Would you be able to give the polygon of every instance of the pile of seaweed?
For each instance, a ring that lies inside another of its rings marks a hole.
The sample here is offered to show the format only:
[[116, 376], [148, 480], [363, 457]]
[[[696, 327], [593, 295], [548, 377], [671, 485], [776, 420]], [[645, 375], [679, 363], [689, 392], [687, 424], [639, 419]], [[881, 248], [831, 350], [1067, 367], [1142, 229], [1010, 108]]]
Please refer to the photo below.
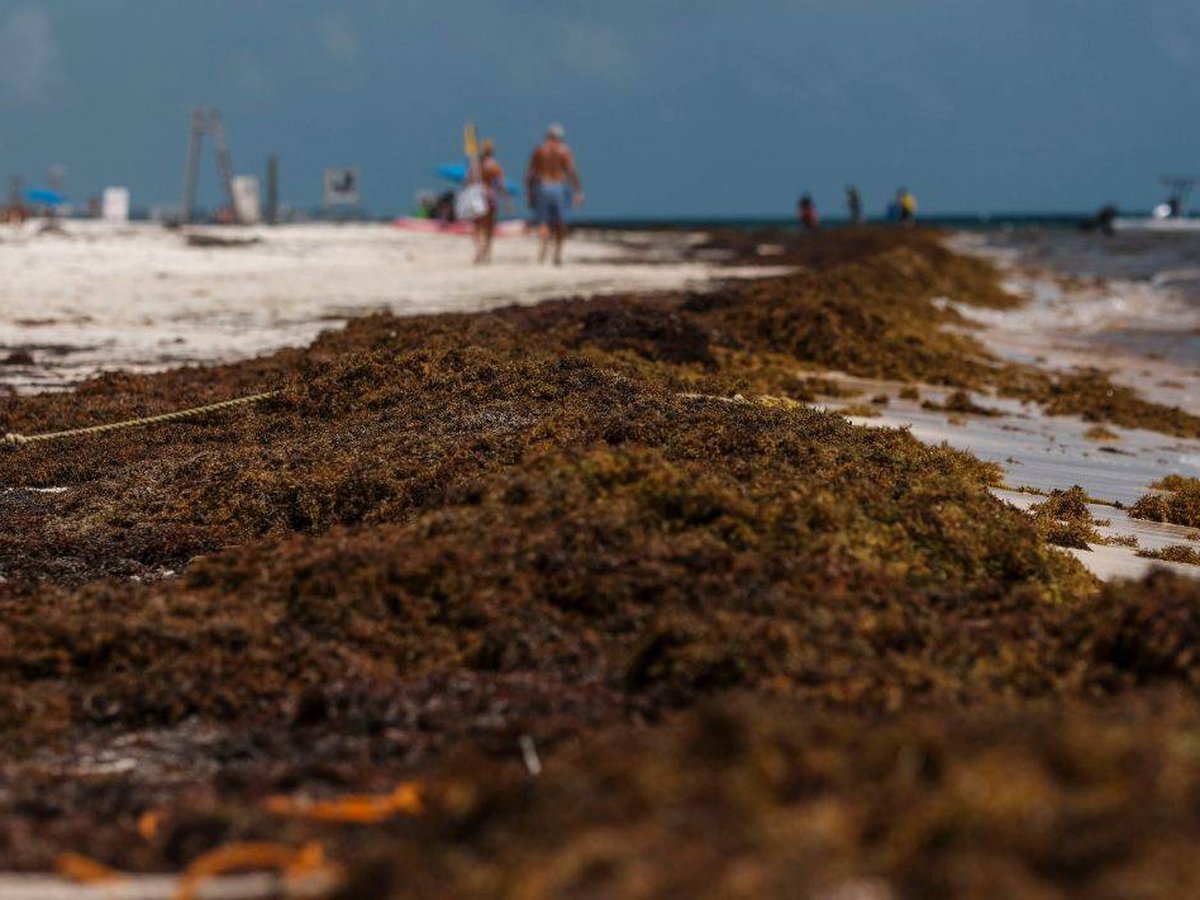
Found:
[[[834, 413], [737, 397], [748, 384], [805, 390], [815, 364], [970, 387], [992, 378], [999, 365], [965, 335], [938, 330], [955, 316], [935, 296], [1004, 303], [992, 271], [950, 255], [930, 234], [885, 231], [821, 236], [829, 262], [785, 278], [691, 294], [564, 301], [473, 315], [365, 318], [300, 350], [232, 366], [100, 379], [68, 395], [5, 399], [0, 424], [20, 433], [92, 424], [276, 388], [269, 402], [189, 423], [9, 449], [0, 456], [0, 867], [42, 869], [68, 849], [129, 869], [174, 870], [210, 848], [236, 840], [320, 841], [347, 872], [345, 895], [549, 896], [828, 892], [868, 881], [884, 896], [1046, 895], [1126, 883], [1154, 887], [1194, 874], [1193, 822], [1173, 800], [1197, 788], [1194, 743], [1200, 588], [1167, 576], [1101, 590], [1073, 559], [1046, 544], [1045, 526], [992, 496], [997, 472], [964, 453], [922, 445], [903, 431], [856, 428]], [[423, 812], [374, 825], [282, 818], [266, 797], [378, 792], [411, 778], [423, 785]], [[1171, 788], [1152, 780], [1167, 761]]]
[[1143, 496], [1130, 507], [1130, 515], [1137, 518], [1192, 527], [1200, 526], [1200, 479], [1175, 475], [1169, 475], [1150, 486], [1155, 490]]

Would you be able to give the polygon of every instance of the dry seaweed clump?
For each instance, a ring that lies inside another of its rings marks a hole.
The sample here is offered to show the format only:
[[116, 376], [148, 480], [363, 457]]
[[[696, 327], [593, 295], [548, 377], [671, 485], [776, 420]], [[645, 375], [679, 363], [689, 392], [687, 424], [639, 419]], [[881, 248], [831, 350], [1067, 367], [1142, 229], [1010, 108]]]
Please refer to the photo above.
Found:
[[1141, 582], [1122, 582], [1106, 585], [1100, 596], [1069, 625], [1065, 636], [1089, 662], [1088, 683], [1108, 691], [1167, 684], [1200, 687], [1200, 662], [1194, 650], [1200, 636], [1200, 582], [1159, 569]]
[[[323, 709], [338, 709], [348, 681], [405, 706], [424, 682], [470, 673], [479, 678], [522, 675], [560, 696], [540, 702], [572, 709], [584, 722], [632, 702], [654, 710], [739, 684], [812, 695], [815, 702], [888, 708], [911, 696], [991, 690], [959, 661], [983, 652], [954, 624], [960, 616], [1000, 617], [1020, 634], [1037, 610], [1087, 595], [1092, 583], [1074, 561], [1046, 547], [1024, 516], [989, 495], [995, 470], [953, 450], [925, 447], [902, 431], [857, 429], [831, 413], [689, 399], [645, 389], [580, 360], [503, 366], [480, 351], [441, 359], [445, 369], [427, 373], [421, 409], [441, 411], [426, 427], [464, 427], [445, 413], [450, 393], [494, 392], [490, 402], [477, 395], [476, 417], [512, 430], [508, 394], [536, 389], [558, 403], [526, 421], [519, 465], [466, 465], [408, 497], [400, 480], [363, 513], [357, 528], [245, 547], [192, 564], [185, 577], [140, 587], [103, 581], [77, 590], [40, 588], [0, 593], [10, 648], [0, 660], [0, 717], [24, 726], [6, 739], [10, 749], [74, 727], [158, 728], [196, 716], [227, 721], [260, 720], [264, 709], [286, 709], [315, 692]], [[221, 506], [239, 510], [244, 482], [263, 483], [253, 470], [212, 489]], [[332, 386], [317, 384], [292, 404], [323, 404]], [[403, 465], [407, 446], [402, 429], [391, 433], [393, 457]], [[418, 359], [404, 358], [390, 376], [403, 386]], [[944, 656], [923, 662], [918, 648], [935, 645]], [[930, 596], [945, 609], [929, 615]]]
[[[124, 868], [139, 858], [163, 865], [244, 835], [282, 834], [295, 844], [318, 841], [346, 873], [338, 897], [354, 900], [416, 896], [473, 897], [654, 896], [1080, 897], [1100, 900], [1127, 895], [1170, 900], [1200, 877], [1194, 846], [1200, 835], [1192, 809], [1179, 799], [1200, 790], [1200, 765], [1192, 748], [1200, 725], [1194, 706], [1169, 693], [1113, 707], [982, 711], [913, 711], [872, 721], [819, 711], [784, 699], [740, 691], [649, 728], [619, 724], [561, 747], [536, 777], [518, 762], [461, 750], [422, 774], [420, 811], [378, 824], [283, 821], [262, 804], [230, 802], [234, 786], [259, 777], [261, 789], [306, 796], [267, 769], [245, 769], [224, 779], [221, 790], [193, 791], [189, 806], [158, 809], [159, 826], [149, 841], [126, 824], [123, 844], [105, 836], [121, 827], [108, 821], [88, 844], [91, 853]], [[339, 788], [346, 767], [326, 769], [325, 778]], [[358, 770], [379, 771], [378, 763], [359, 759]]]
[[1129, 507], [1131, 517], [1192, 527], [1200, 526], [1200, 479], [1171, 475], [1152, 486], [1168, 493], [1148, 493]]
[[1175, 492], [1200, 489], [1200, 479], [1193, 477], [1169, 474], [1151, 484], [1152, 488], [1164, 491]]
[[1145, 549], [1137, 552], [1137, 556], [1147, 558], [1192, 565], [1200, 565], [1200, 553], [1193, 547], [1182, 544], [1177, 544], [1155, 549]]
[[870, 418], [879, 417], [881, 414], [875, 405], [859, 403], [861, 404], [853, 404], [837, 409], [840, 414], [849, 417]]
[[[301, 349], [233, 366], [101, 379], [70, 395], [0, 399], [0, 425], [23, 432], [111, 421], [275, 387], [271, 401], [211, 419], [0, 455], [0, 869], [47, 870], [59, 851], [85, 851], [125, 871], [175, 871], [222, 844], [271, 840], [294, 848], [317, 842], [346, 875], [342, 897], [691, 895], [1104, 896], [1192, 877], [1196, 823], [1179, 799], [1200, 791], [1191, 738], [1198, 725], [1200, 584], [1159, 571], [1142, 583], [1099, 586], [1072, 557], [1046, 544], [1093, 541], [1097, 524], [1080, 489], [1052, 494], [1031, 518], [991, 495], [998, 469], [898, 430], [857, 428], [838, 415], [787, 401], [736, 402], [734, 396], [828, 391], [814, 367], [844, 363], [977, 391], [1000, 376], [982, 347], [936, 326], [955, 323], [954, 306], [931, 301], [1004, 303], [985, 264], [959, 264], [925, 234], [864, 230], [783, 251], [808, 269], [790, 278], [693, 295], [622, 296], [452, 316], [368, 316]], [[420, 802], [392, 803], [412, 783]]]
[[998, 410], [975, 403], [968, 391], [959, 389], [951, 392], [941, 404], [927, 400], [921, 403], [922, 408], [933, 411], [943, 411], [960, 414], [970, 414], [990, 417], [1002, 414]]
[[1118, 440], [1120, 439], [1120, 434], [1104, 426], [1092, 426], [1085, 431], [1084, 437], [1088, 440], [1100, 442]]
[[1038, 529], [1049, 543], [1070, 548], [1087, 549], [1089, 545], [1106, 542], [1095, 527], [1109, 524], [1106, 520], [1098, 520], [1090, 513], [1088, 496], [1081, 486], [1076, 485], [1068, 489], [1051, 491], [1046, 500], [1029, 508]]
[[415, 892], [454, 896], [738, 896], [840, 898], [954, 897], [958, 898], [1111, 897], [1127, 895], [1166, 900], [1200, 879], [1195, 819], [1176, 793], [1200, 789], [1200, 769], [1191, 748], [1198, 724], [1194, 712], [1170, 703], [1118, 712], [1061, 712], [919, 715], [862, 726], [861, 722], [753, 697], [733, 697], [654, 731], [613, 730], [569, 751], [536, 782], [469, 757], [457, 760], [434, 799], [433, 820], [407, 828], [401, 847], [368, 834], [379, 869], [364, 867], [350, 897], [370, 897], [381, 869]]
[[[879, 236], [830, 235], [796, 249], [795, 261], [807, 269], [792, 277], [769, 279], [717, 293], [718, 303], [695, 294], [682, 305], [711, 336], [718, 359], [731, 359], [742, 364], [718, 368], [765, 393], [788, 393], [788, 373], [777, 365], [763, 364], [771, 355], [860, 376], [947, 386], [963, 392], [952, 397], [963, 408], [947, 410], [955, 414], [988, 414], [995, 412], [972, 402], [966, 390], [987, 390], [1042, 405], [1051, 415], [1077, 415], [1092, 423], [1107, 423], [1189, 437], [1200, 436], [1200, 419], [1182, 410], [1143, 400], [1132, 388], [1114, 384], [1104, 372], [1092, 368], [1057, 376], [1031, 366], [1001, 362], [963, 328], [971, 323], [961, 312], [973, 306], [1007, 306], [1021, 301], [1002, 292], [996, 271], [980, 260], [947, 259], [935, 235], [921, 234], [889, 241]], [[823, 260], [836, 257], [839, 265], [807, 264], [808, 257]], [[856, 248], [858, 255], [842, 255], [849, 248]], [[730, 348], [744, 352], [741, 356], [727, 354]], [[913, 390], [900, 395], [915, 400]], [[947, 297], [956, 303], [936, 302]]]
[[1139, 428], [1184, 437], [1200, 437], [1200, 418], [1175, 407], [1170, 407], [1144, 400], [1130, 387], [1114, 384], [1104, 372], [1096, 369], [1083, 369], [1056, 379], [1039, 392], [1033, 392], [1027, 396], [1044, 404], [1045, 411], [1051, 415], [1078, 415], [1088, 422], [1105, 422], [1128, 428]]

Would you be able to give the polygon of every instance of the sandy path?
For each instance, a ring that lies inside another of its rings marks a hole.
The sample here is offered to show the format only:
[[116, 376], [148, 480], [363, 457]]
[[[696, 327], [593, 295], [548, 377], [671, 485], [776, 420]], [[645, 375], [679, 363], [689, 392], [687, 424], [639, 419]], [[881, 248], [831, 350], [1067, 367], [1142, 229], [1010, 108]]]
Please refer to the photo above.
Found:
[[68, 222], [66, 236], [39, 235], [33, 222], [18, 230], [0, 229], [0, 362], [17, 350], [28, 350], [34, 362], [0, 365], [0, 382], [26, 391], [66, 386], [104, 369], [150, 370], [251, 357], [284, 346], [298, 346], [355, 315], [384, 309], [403, 314], [475, 310], [550, 297], [699, 286], [717, 277], [768, 273], [721, 269], [711, 262], [678, 263], [679, 254], [695, 236], [580, 235], [568, 244], [567, 265], [560, 268], [536, 264], [536, 240], [518, 236], [497, 241], [495, 264], [481, 268], [470, 264], [471, 244], [466, 237], [401, 233], [388, 224], [283, 226], [279, 228], [194, 230], [224, 237], [258, 238], [260, 243], [245, 247], [209, 249], [188, 246], [181, 235], [146, 224], [117, 229], [95, 222]]

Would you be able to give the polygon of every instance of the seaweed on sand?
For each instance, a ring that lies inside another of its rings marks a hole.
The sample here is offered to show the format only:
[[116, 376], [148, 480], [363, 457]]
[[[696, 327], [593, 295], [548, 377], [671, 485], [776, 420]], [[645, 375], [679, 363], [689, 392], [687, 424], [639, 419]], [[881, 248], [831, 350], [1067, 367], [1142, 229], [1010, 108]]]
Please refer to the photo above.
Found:
[[1135, 554], [1140, 557], [1192, 565], [1200, 565], [1200, 553], [1193, 547], [1183, 544], [1175, 544], [1156, 549], [1142, 549]]
[[[11, 648], [0, 662], [0, 705], [6, 721], [26, 721], [9, 743], [37, 739], [41, 720], [27, 711], [42, 702], [53, 728], [85, 723], [143, 727], [174, 723], [192, 715], [242, 718], [347, 677], [366, 680], [421, 679], [450, 667], [552, 672], [557, 658], [611, 690], [623, 684], [675, 702], [718, 687], [775, 680], [839, 703], [839, 671], [856, 671], [855, 701], [885, 706], [910, 692], [930, 691], [928, 675], [871, 662], [877, 648], [927, 644], [922, 629], [947, 625], [916, 615], [931, 592], [965, 613], [977, 604], [1046, 605], [1087, 594], [1091, 583], [1074, 562], [1047, 548], [1025, 517], [989, 495], [995, 469], [949, 449], [925, 447], [901, 431], [856, 429], [834, 414], [683, 398], [640, 385], [580, 359], [510, 363], [479, 348], [466, 353], [365, 354], [290, 390], [270, 414], [277, 446], [266, 453], [252, 436], [239, 457], [156, 467], [162, 490], [123, 493], [113, 514], [147, 521], [145, 534], [172, 536], [182, 517], [246, 548], [193, 563], [184, 577], [145, 587], [100, 582], [79, 590], [11, 590], [2, 600]], [[354, 449], [315, 436], [331, 396], [345, 422], [402, 393], [404, 409], [352, 429]], [[360, 527], [282, 542], [287, 531], [326, 532], [344, 515]], [[854, 599], [871, 597], [877, 612], [861, 623]], [[415, 465], [437, 445], [443, 456], [430, 473]], [[970, 686], [948, 671], [931, 682]], [[286, 441], [291, 416], [308, 424]], [[186, 504], [163, 507], [163, 500], [187, 491]], [[189, 479], [206, 485], [203, 495], [190, 494]]]
[[1128, 428], [1140, 428], [1183, 437], [1200, 437], [1200, 418], [1177, 408], [1144, 400], [1130, 387], [1114, 384], [1104, 372], [1090, 367], [1058, 377], [1041, 392], [1034, 392], [1027, 395], [1044, 404], [1045, 411], [1051, 415], [1078, 415], [1088, 422], [1105, 422]]
[[1077, 485], [1065, 490], [1051, 490], [1046, 500], [1031, 507], [1030, 511], [1038, 528], [1050, 543], [1068, 548], [1087, 549], [1089, 544], [1106, 543], [1095, 527], [1109, 524], [1106, 520], [1098, 520], [1093, 516], [1088, 507], [1090, 500], [1083, 488]]
[[1084, 436], [1087, 440], [1101, 442], [1119, 440], [1121, 436], [1116, 432], [1103, 426], [1091, 426], [1085, 431]]
[[1174, 475], [1170, 475], [1153, 485], [1161, 493], [1147, 493], [1129, 507], [1131, 517], [1192, 527], [1200, 526], [1200, 479]]
[[[725, 288], [718, 303], [658, 294], [418, 319], [370, 316], [298, 350], [234, 366], [97, 380], [71, 395], [3, 399], [1, 424], [18, 431], [89, 424], [278, 386], [276, 399], [223, 417], [0, 454], [3, 487], [67, 487], [54, 495], [15, 490], [0, 495], [0, 867], [44, 870], [59, 850], [84, 850], [122, 869], [173, 870], [221, 842], [252, 839], [319, 840], [349, 875], [344, 897], [444, 896], [813, 892], [853, 885], [871, 873], [898, 892], [946, 896], [1100, 893], [1099, 885], [1166, 885], [1192, 874], [1195, 823], [1177, 797], [1194, 793], [1200, 586], [1159, 573], [1141, 584], [1098, 587], [1073, 558], [1047, 545], [1037, 522], [990, 495], [997, 471], [964, 454], [920, 444], [903, 431], [857, 428], [831, 412], [725, 401], [742, 384], [767, 383], [840, 358], [922, 379], [989, 378], [991, 362], [969, 340], [927, 327], [956, 315], [928, 301], [987, 273], [946, 261], [918, 236], [888, 232], [824, 243], [809, 272], [768, 284]], [[427, 803], [421, 816], [368, 826], [279, 819], [264, 798], [378, 792], [420, 777]], [[1071, 492], [1052, 499], [1043, 518], [1086, 526]], [[534, 780], [518, 748], [535, 745], [544, 768]], [[137, 828], [147, 811], [162, 825], [147, 836]], [[804, 333], [827, 326], [825, 344]]]
[[864, 724], [854, 717], [821, 715], [790, 703], [736, 695], [658, 729], [613, 729], [566, 751], [535, 784], [523, 773], [463, 754], [434, 794], [435, 814], [404, 829], [404, 841], [367, 837], [376, 867], [365, 867], [349, 896], [370, 898], [382, 871], [416, 894], [565, 896], [955, 897], [959, 898], [1112, 897], [1127, 894], [1166, 900], [1200, 879], [1196, 819], [1177, 797], [1200, 789], [1200, 766], [1192, 749], [1199, 724], [1193, 708], [1171, 701], [1123, 709], [927, 714]]
[[941, 404], [927, 400], [921, 403], [923, 409], [935, 411], [944, 411], [953, 413], [979, 415], [989, 417], [996, 416], [1001, 414], [998, 410], [975, 403], [968, 391], [959, 389], [950, 393]]

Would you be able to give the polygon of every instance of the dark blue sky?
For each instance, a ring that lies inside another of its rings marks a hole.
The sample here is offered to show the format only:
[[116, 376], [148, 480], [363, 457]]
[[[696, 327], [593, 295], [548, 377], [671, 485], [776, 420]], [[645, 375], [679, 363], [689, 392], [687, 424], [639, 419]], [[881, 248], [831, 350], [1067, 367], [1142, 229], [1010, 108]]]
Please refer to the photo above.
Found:
[[[592, 215], [790, 214], [798, 192], [809, 189], [827, 211], [840, 211], [842, 186], [857, 181], [873, 211], [903, 182], [917, 193], [926, 211], [1090, 210], [1107, 201], [1144, 209], [1161, 199], [1155, 180], [1160, 173], [1200, 171], [1200, 3], [1192, 0], [530, 0], [523, 2], [370, 0], [0, 0], [0, 175], [21, 173], [34, 183], [52, 162], [67, 166], [70, 193], [79, 198], [109, 183], [131, 186], [137, 206], [178, 199], [189, 109], [197, 103], [221, 108], [230, 136], [236, 170], [258, 173], [271, 150], [281, 154], [283, 200], [304, 207], [318, 203], [321, 169], [330, 164], [361, 165], [368, 206], [377, 212], [406, 209], [416, 189], [435, 184], [428, 170], [458, 153], [462, 121], [469, 116], [498, 141], [501, 160], [518, 173], [547, 121], [562, 120], [578, 156]], [[205, 197], [216, 197], [211, 157], [205, 157]]]

